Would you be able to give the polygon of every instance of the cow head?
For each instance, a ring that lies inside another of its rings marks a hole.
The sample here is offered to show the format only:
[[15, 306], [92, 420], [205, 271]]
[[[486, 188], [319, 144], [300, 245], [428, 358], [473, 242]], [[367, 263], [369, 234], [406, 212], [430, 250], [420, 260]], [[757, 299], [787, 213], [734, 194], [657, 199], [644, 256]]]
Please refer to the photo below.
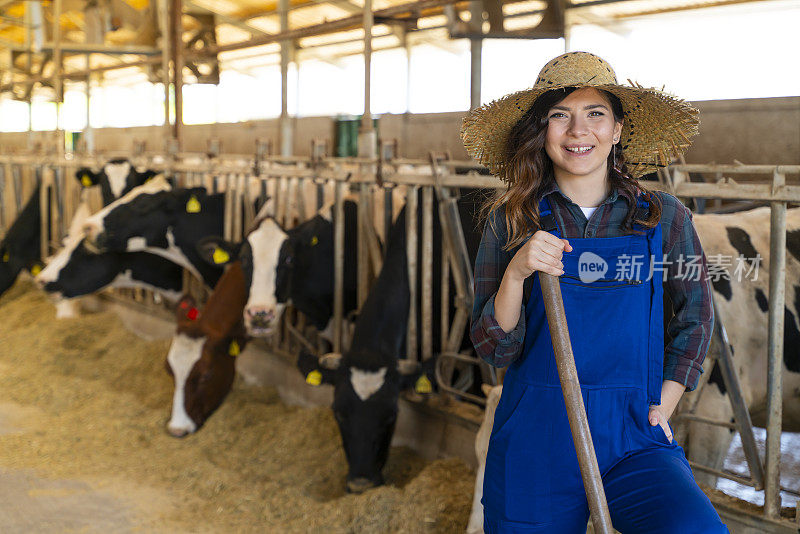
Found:
[[241, 321], [234, 330], [224, 335], [216, 335], [199, 327], [199, 312], [193, 301], [185, 296], [176, 308], [179, 321], [178, 332], [173, 339], [166, 361], [167, 371], [173, 376], [175, 385], [171, 417], [167, 425], [168, 432], [174, 437], [182, 437], [197, 431], [221, 404], [231, 389], [235, 375], [235, 358], [245, 346], [247, 341]]
[[120, 274], [119, 255], [114, 253], [100, 254], [95, 254], [87, 249], [85, 239], [80, 236], [67, 239], [65, 245], [56, 255], [49, 259], [46, 266], [35, 278], [37, 285], [55, 298], [72, 298], [85, 295], [110, 284]]
[[83, 230], [86, 235], [89, 246], [103, 252], [107, 251], [128, 252], [140, 251], [149, 246], [167, 248], [167, 230], [179, 203], [179, 196], [171, 194], [171, 185], [162, 177], [157, 177], [135, 188], [122, 197], [86, 219]]
[[293, 229], [286, 231], [271, 217], [259, 219], [241, 244], [233, 244], [216, 237], [204, 238], [198, 245], [198, 251], [210, 264], [221, 265], [240, 258], [249, 296], [242, 315], [248, 335], [258, 337], [269, 335], [278, 323], [285, 305], [290, 302], [308, 317], [318, 329], [323, 329], [330, 319], [332, 312], [333, 280], [333, 236], [331, 222], [319, 215]]
[[319, 358], [302, 351], [298, 359], [298, 368], [310, 385], [326, 383], [334, 386], [333, 412], [339, 428], [348, 465], [348, 471], [346, 485], [348, 492], [359, 493], [383, 483], [382, 471], [386, 463], [398, 413], [398, 398], [400, 391], [413, 387], [420, 393], [431, 393], [431, 366], [397, 362], [392, 366], [378, 366], [366, 364], [375, 356], [349, 352], [343, 357], [328, 355]]
[[248, 340], [242, 320], [242, 312], [246, 299], [243, 271], [239, 262], [234, 262], [228, 266], [205, 305], [203, 312], [199, 312], [193, 299], [184, 296], [176, 309], [177, 331], [167, 358], [167, 368], [174, 378], [175, 386], [172, 414], [167, 431], [178, 438], [198, 430], [222, 402], [231, 389], [235, 374], [235, 359], [245, 347]]
[[12, 255], [5, 243], [0, 246], [0, 294], [1, 294], [8, 290], [14, 283], [18, 274], [23, 267], [19, 263], [16, 257]]
[[43, 265], [37, 258], [29, 259], [12, 251], [4, 244], [0, 244], [0, 295], [8, 290], [14, 283], [19, 273], [24, 269], [29, 271], [33, 276], [37, 276], [41, 272]]
[[106, 163], [98, 173], [86, 167], [81, 168], [76, 171], [75, 177], [84, 188], [92, 187], [96, 185], [101, 186], [104, 203], [105, 205], [125, 194], [134, 188], [143, 184], [155, 175], [156, 171], [148, 170], [139, 173], [127, 159], [115, 159]]

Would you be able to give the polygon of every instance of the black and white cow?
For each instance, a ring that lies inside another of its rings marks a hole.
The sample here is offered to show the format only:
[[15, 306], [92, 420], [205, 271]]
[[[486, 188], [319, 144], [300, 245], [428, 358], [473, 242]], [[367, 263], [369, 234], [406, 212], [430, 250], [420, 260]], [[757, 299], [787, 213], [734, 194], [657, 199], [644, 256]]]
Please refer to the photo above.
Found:
[[0, 294], [2, 294], [12, 286], [20, 272], [25, 269], [36, 275], [41, 268], [41, 226], [40, 203], [40, 188], [37, 187], [13, 223], [0, 243]]
[[[327, 330], [333, 314], [333, 261], [334, 222], [331, 207], [327, 205], [317, 215], [292, 229], [284, 230], [272, 217], [265, 217], [258, 221], [242, 243], [233, 244], [216, 237], [210, 237], [203, 240], [200, 247], [208, 261], [214, 261], [213, 251], [224, 251], [225, 262], [237, 258], [241, 259], [246, 279], [248, 297], [243, 316], [248, 336], [261, 337], [269, 335], [277, 324], [285, 307], [289, 303], [305, 315], [318, 330]], [[357, 205], [351, 201], [344, 201], [345, 248], [344, 267], [344, 314], [356, 309], [357, 289]]]
[[79, 168], [74, 175], [81, 185], [86, 188], [100, 185], [104, 205], [107, 205], [126, 194], [134, 188], [143, 184], [158, 173], [152, 170], [147, 170], [140, 172], [135, 169], [131, 162], [126, 159], [113, 159], [104, 164], [99, 172], [94, 172], [87, 167]]
[[222, 234], [224, 221], [224, 194], [207, 194], [205, 187], [173, 189], [165, 179], [159, 177], [135, 188], [121, 198], [87, 219], [83, 229], [87, 239], [87, 245], [96, 252], [148, 252], [159, 255], [189, 270], [209, 287], [214, 287], [222, 273], [222, 267], [205, 262], [195, 248], [202, 237]]
[[[761, 257], [756, 280], [742, 276], [742, 280], [712, 279], [714, 296], [719, 312], [717, 320], [725, 325], [731, 346], [734, 365], [741, 383], [744, 399], [751, 412], [754, 424], [765, 426], [769, 279], [770, 249], [769, 243], [770, 211], [766, 206], [752, 210], [724, 215], [710, 214], [694, 215], [693, 220], [710, 265], [738, 257], [750, 258]], [[787, 241], [784, 323], [783, 376], [783, 430], [800, 432], [800, 286], [800, 208], [786, 210]], [[727, 429], [691, 422], [685, 448], [690, 459], [721, 470], [733, 433]], [[696, 413], [717, 420], [732, 420], [730, 400], [718, 367], [714, 365], [704, 369], [709, 373], [708, 384], [703, 388]], [[715, 477], [697, 472], [704, 483], [713, 484]], [[733, 265], [727, 265], [727, 270], [732, 273], [736, 264], [734, 259]], [[753, 261], [747, 261], [744, 266], [751, 269]]]
[[[297, 365], [309, 384], [329, 383], [334, 386], [333, 411], [339, 427], [348, 464], [347, 491], [361, 492], [383, 483], [382, 471], [387, 459], [397, 417], [399, 392], [413, 386], [419, 392], [430, 392], [432, 385], [433, 358], [421, 366], [403, 366], [401, 361], [404, 357], [410, 297], [406, 245], [406, 212], [404, 208], [392, 227], [381, 272], [359, 313], [349, 349], [340, 357], [327, 355], [319, 359], [307, 353], [301, 353]], [[474, 197], [466, 197], [459, 205], [469, 252], [474, 262], [480, 237], [475, 218]], [[441, 269], [441, 230], [437, 210], [434, 209], [433, 260], [434, 273]], [[438, 283], [433, 286], [433, 316], [441, 314]], [[434, 354], [439, 351], [438, 321], [433, 321]], [[417, 215], [421, 224], [422, 209]]]
[[181, 295], [183, 278], [180, 266], [160, 256], [146, 252], [127, 253], [111, 252], [96, 254], [87, 249], [84, 236], [80, 233], [76, 236], [68, 236], [62, 249], [48, 261], [46, 266], [36, 277], [37, 284], [59, 302], [94, 293], [106, 288], [141, 288], [155, 291], [171, 302], [177, 302]]
[[[0, 295], [13, 284], [21, 270], [26, 269], [37, 275], [43, 267], [44, 260], [41, 256], [41, 221], [40, 188], [37, 187], [0, 244]], [[127, 160], [112, 160], [105, 165], [99, 173], [93, 173], [90, 169], [84, 168], [77, 170], [75, 177], [85, 189], [100, 184], [104, 206], [132, 189], [144, 183], [154, 175], [154, 171], [137, 172]]]

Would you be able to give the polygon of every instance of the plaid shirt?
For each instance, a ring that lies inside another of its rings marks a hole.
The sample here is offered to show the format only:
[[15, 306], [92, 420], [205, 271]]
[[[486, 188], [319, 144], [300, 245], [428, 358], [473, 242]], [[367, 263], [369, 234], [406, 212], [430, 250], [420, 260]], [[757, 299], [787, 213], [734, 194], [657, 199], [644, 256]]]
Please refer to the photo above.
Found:
[[[664, 258], [667, 272], [663, 288], [672, 301], [675, 314], [668, 325], [667, 332], [669, 341], [665, 348], [665, 360], [663, 378], [682, 383], [690, 392], [697, 386], [713, 329], [712, 289], [708, 276], [707, 261], [692, 221], [692, 213], [677, 198], [667, 193], [657, 191], [663, 205], [661, 220]], [[473, 306], [470, 336], [478, 355], [492, 366], [501, 367], [509, 365], [521, 354], [525, 335], [526, 316], [524, 298], [518, 323], [512, 331], [507, 333], [500, 327], [494, 316], [494, 300], [504, 272], [517, 249], [508, 252], [502, 249], [508, 238], [502, 208], [488, 216], [495, 221], [496, 236], [487, 222], [476, 260], [474, 274], [475, 298]], [[621, 226], [629, 207], [628, 202], [615, 188], [591, 216], [589, 222], [578, 205], [564, 195], [553, 180], [552, 186], [546, 193], [563, 238], [616, 237], [626, 235]], [[702, 258], [701, 275], [680, 277], [681, 266], [675, 262], [681, 256], [685, 259], [693, 256]], [[656, 270], [654, 276], [664, 276], [664, 272]]]

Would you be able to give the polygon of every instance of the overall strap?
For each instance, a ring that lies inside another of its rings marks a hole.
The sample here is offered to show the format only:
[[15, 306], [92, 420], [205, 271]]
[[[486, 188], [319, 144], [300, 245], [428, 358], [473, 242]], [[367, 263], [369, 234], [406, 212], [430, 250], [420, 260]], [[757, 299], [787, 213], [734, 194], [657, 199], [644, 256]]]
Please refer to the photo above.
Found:
[[[558, 237], [561, 237], [560, 234], [555, 216], [552, 212], [549, 202], [545, 196], [539, 201], [539, 207], [540, 229], [552, 233]], [[527, 305], [534, 281], [534, 276], [527, 277], [523, 284], [523, 303]]]
[[550, 207], [549, 202], [545, 195], [540, 201], [539, 206], [539, 213], [541, 228], [543, 230], [553, 233], [559, 237], [561, 237], [555, 217]]
[[[644, 194], [640, 193], [637, 197], [637, 207], [635, 213], [635, 219], [642, 220], [646, 220], [649, 214], [649, 205], [648, 201], [644, 198]], [[647, 231], [640, 223], [635, 223], [634, 226], [637, 230], [642, 231]]]

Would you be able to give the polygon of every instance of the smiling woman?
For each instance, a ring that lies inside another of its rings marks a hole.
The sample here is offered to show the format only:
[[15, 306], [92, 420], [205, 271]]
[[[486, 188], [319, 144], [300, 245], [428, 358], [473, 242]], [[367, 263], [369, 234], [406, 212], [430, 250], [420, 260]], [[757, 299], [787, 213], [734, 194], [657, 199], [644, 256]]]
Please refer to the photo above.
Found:
[[[688, 104], [658, 90], [619, 84], [609, 63], [587, 52], [570, 52], [552, 60], [541, 70], [534, 86], [478, 108], [465, 118], [461, 133], [467, 150], [509, 185], [487, 203], [488, 218], [474, 269], [475, 291], [471, 335], [477, 353], [492, 366], [509, 366], [487, 453], [483, 493], [485, 532], [585, 532], [589, 510], [560, 385], [550, 330], [567, 328], [597, 462], [614, 527], [626, 533], [728, 532], [713, 507], [694, 480], [682, 448], [673, 441], [668, 419], [685, 389], [696, 387], [713, 322], [708, 276], [693, 281], [653, 275], [653, 265], [673, 264], [665, 258], [673, 253], [704, 255], [689, 215], [676, 198], [646, 189], [637, 179], [678, 155], [697, 131], [697, 111]], [[567, 325], [548, 323], [543, 294], [536, 280], [540, 272], [557, 277]], [[665, 286], [677, 313], [670, 323], [671, 345], [664, 353], [663, 314]], [[630, 261], [652, 266], [649, 274], [627, 268]], [[587, 220], [580, 207], [597, 207]]]

